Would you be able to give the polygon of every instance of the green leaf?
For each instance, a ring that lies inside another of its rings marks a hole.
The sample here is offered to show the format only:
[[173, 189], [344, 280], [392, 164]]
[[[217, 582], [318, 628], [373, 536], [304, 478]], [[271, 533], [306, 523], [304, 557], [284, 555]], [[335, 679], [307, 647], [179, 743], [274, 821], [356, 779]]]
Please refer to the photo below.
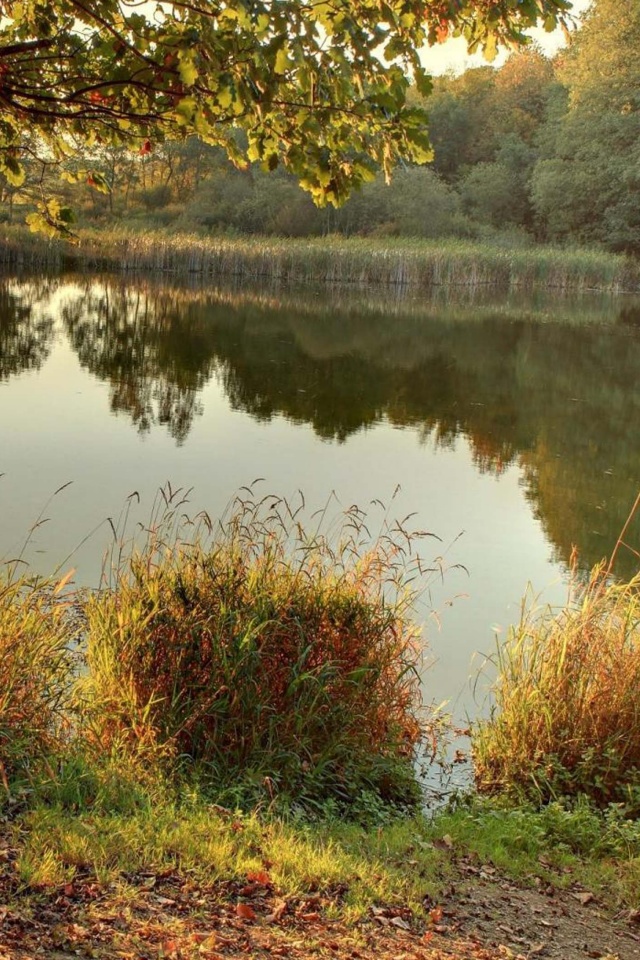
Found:
[[221, 108], [225, 110], [230, 107], [233, 101], [233, 90], [229, 87], [223, 87], [217, 91], [217, 101]]
[[0, 170], [4, 175], [9, 183], [13, 186], [18, 187], [22, 186], [25, 180], [25, 171], [23, 167], [16, 158], [8, 154], [0, 154]]
[[285, 45], [278, 50], [275, 60], [274, 69], [275, 74], [280, 75], [284, 75], [290, 66], [287, 46]]
[[423, 96], [428, 96], [432, 93], [433, 87], [433, 80], [424, 70], [420, 69], [415, 71], [414, 75], [414, 79], [417, 91]]
[[487, 36], [483, 46], [483, 53], [484, 59], [490, 62], [494, 60], [497, 54], [497, 43], [495, 35], [496, 34], [490, 33]]
[[193, 122], [197, 104], [195, 97], [190, 96], [181, 99], [178, 104], [175, 111], [179, 119], [183, 125], [187, 125]]
[[198, 71], [195, 62], [195, 53], [190, 50], [181, 50], [179, 53], [179, 64], [178, 69], [180, 77], [185, 86], [190, 87], [194, 85], [198, 77]]

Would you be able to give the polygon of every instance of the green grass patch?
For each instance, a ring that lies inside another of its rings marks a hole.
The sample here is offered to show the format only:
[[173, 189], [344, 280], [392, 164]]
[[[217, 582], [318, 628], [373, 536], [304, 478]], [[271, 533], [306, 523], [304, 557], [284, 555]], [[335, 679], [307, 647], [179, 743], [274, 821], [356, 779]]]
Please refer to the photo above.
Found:
[[570, 887], [577, 883], [599, 896], [613, 908], [636, 907], [640, 893], [640, 823], [627, 817], [621, 807], [613, 805], [604, 810], [597, 809], [584, 798], [574, 802], [553, 802], [540, 809], [476, 797], [453, 812], [444, 812], [435, 819], [431, 829], [450, 838], [453, 850], [472, 857], [479, 867], [489, 865], [503, 875], [526, 884], [549, 883], [559, 888]]
[[431, 907], [446, 898], [451, 883], [473, 884], [477, 877], [490, 879], [497, 875], [528, 885], [587, 888], [612, 908], [634, 907], [640, 894], [640, 826], [612, 808], [603, 813], [583, 802], [570, 807], [555, 803], [542, 810], [506, 807], [492, 801], [475, 800], [429, 819], [421, 815], [394, 819], [376, 826], [349, 823], [330, 815], [311, 821], [291, 814], [223, 809], [195, 793], [172, 801], [167, 795], [124, 813], [97, 807], [73, 810], [59, 802], [37, 803], [11, 826], [19, 882], [24, 892], [59, 888], [80, 878], [94, 877], [99, 883], [122, 889], [144, 877], [175, 871], [215, 897], [233, 896], [252, 874], [266, 874], [277, 895], [293, 901], [315, 894], [323, 898], [330, 914], [352, 923], [364, 917], [373, 905], [383, 905], [410, 910], [417, 918], [426, 918]]
[[447, 856], [429, 845], [423, 822], [410, 818], [373, 828], [331, 819], [311, 822], [295, 817], [226, 810], [197, 797], [182, 796], [179, 803], [162, 800], [125, 814], [101, 809], [74, 811], [60, 805], [36, 805], [13, 827], [18, 855], [16, 869], [24, 890], [58, 886], [72, 882], [76, 876], [94, 875], [102, 884], [124, 882], [129, 877], [146, 873], [157, 874], [173, 869], [190, 876], [199, 887], [212, 888], [234, 882], [244, 882], [251, 873], [265, 872], [280, 895], [289, 898], [340, 890], [340, 916], [353, 920], [363, 917], [372, 904], [381, 903], [406, 907], [420, 914], [425, 897], [435, 899], [452, 870]]

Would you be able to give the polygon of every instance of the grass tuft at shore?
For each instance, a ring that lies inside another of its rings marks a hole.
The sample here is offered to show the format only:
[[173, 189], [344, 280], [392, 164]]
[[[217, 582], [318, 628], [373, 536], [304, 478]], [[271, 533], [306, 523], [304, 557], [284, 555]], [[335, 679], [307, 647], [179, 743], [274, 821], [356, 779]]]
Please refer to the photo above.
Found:
[[70, 717], [68, 709], [73, 681], [73, 643], [77, 636], [69, 601], [64, 593], [65, 581], [44, 580], [18, 574], [18, 563], [11, 563], [0, 572], [0, 788], [9, 793], [12, 780], [29, 780], [35, 768], [60, 754], [67, 739]]
[[400, 540], [386, 535], [367, 548], [363, 515], [351, 509], [341, 530], [333, 538], [305, 531], [288, 503], [272, 496], [256, 501], [248, 492], [215, 532], [206, 521], [187, 540], [175, 526], [182, 505], [179, 497], [169, 501], [165, 515], [142, 546], [119, 560], [111, 578], [111, 588], [92, 595], [86, 603], [88, 677], [84, 688], [90, 731], [102, 751], [184, 768], [220, 793], [242, 789], [316, 804], [332, 796], [348, 805], [367, 790], [389, 803], [415, 803], [419, 795], [411, 763], [421, 736], [420, 653], [416, 630], [407, 616], [406, 564]]
[[480, 791], [490, 793], [503, 792], [542, 803], [565, 796], [585, 795], [600, 805], [619, 803], [629, 815], [640, 813], [640, 711], [637, 693], [640, 689], [640, 576], [624, 584], [610, 581], [606, 568], [596, 567], [586, 583], [575, 583], [576, 596], [562, 611], [524, 612], [520, 623], [497, 652], [498, 680], [495, 686], [495, 707], [490, 719], [477, 723], [473, 738], [476, 782]]

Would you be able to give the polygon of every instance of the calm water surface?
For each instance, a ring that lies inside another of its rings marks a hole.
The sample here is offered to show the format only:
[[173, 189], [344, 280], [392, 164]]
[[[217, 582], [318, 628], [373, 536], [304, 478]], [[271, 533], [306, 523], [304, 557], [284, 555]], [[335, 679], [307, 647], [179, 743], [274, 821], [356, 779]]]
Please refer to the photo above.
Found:
[[[37, 529], [25, 554], [36, 569], [48, 574], [72, 552], [79, 583], [96, 585], [110, 534], [104, 518], [118, 516], [129, 493], [141, 494], [140, 520], [148, 517], [156, 490], [166, 481], [192, 489], [191, 505], [218, 516], [241, 485], [263, 476], [262, 490], [290, 496], [302, 489], [310, 509], [323, 506], [334, 492], [336, 508], [392, 500], [393, 515], [417, 514], [413, 521], [443, 539], [429, 548], [469, 571], [451, 570], [433, 586], [430, 600], [440, 615], [440, 629], [430, 620], [425, 631], [436, 663], [425, 681], [431, 696], [455, 704], [457, 715], [478, 710], [468, 681], [482, 654], [493, 650], [494, 635], [516, 619], [527, 584], [553, 603], [563, 600], [572, 545], [585, 568], [611, 550], [640, 484], [640, 301], [589, 296], [562, 298], [457, 291], [432, 295], [407, 291], [233, 286], [223, 289], [72, 276], [63, 278], [3, 278], [0, 289], [0, 556], [15, 556], [42, 509], [48, 521]], [[631, 553], [621, 557], [621, 574], [636, 569]], [[69, 481], [73, 483], [46, 505], [53, 491]], [[640, 528], [628, 535], [637, 547]]]

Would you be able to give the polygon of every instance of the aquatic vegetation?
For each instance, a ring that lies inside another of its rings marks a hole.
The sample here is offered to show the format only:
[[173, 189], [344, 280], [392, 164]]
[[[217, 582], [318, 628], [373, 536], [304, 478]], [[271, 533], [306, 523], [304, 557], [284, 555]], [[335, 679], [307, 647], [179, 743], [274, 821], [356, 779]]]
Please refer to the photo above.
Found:
[[77, 633], [70, 600], [65, 594], [66, 581], [32, 579], [17, 572], [17, 563], [9, 563], [0, 574], [0, 779], [8, 794], [10, 781], [28, 779], [43, 762], [60, 751], [67, 735], [69, 718], [68, 708], [73, 680], [73, 646]]
[[444, 285], [523, 287], [544, 286], [557, 289], [596, 289], [614, 292], [640, 289], [640, 277], [636, 263], [624, 256], [593, 249], [537, 245], [528, 247], [459, 240], [344, 238], [336, 236], [302, 240], [257, 237], [235, 238], [156, 231], [152, 233], [118, 230], [83, 230], [80, 246], [73, 248], [59, 241], [47, 245], [17, 229], [4, 227], [0, 249], [0, 263], [39, 266], [80, 266], [87, 269], [202, 276], [208, 278], [239, 276], [276, 278], [290, 282], [305, 282], [413, 285], [425, 288]]

